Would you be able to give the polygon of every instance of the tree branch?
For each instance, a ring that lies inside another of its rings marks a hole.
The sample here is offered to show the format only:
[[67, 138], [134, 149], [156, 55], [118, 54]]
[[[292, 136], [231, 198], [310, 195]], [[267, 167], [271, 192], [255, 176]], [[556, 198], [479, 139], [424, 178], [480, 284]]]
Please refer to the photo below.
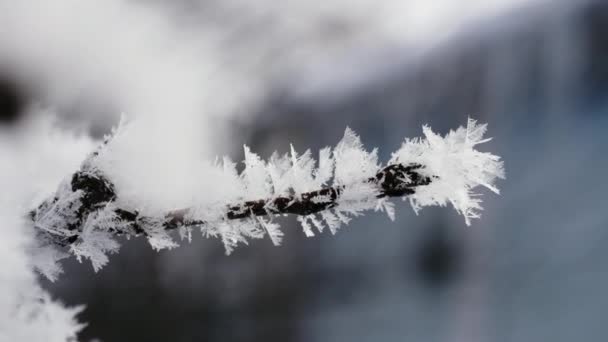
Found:
[[[255, 216], [264, 216], [270, 214], [283, 214], [308, 215], [320, 212], [337, 206], [339, 197], [344, 190], [345, 186], [329, 187], [305, 193], [248, 201], [227, 206], [225, 217], [230, 220], [235, 220]], [[53, 236], [54, 242], [62, 246], [66, 246], [76, 241], [81, 233], [82, 226], [89, 214], [104, 207], [109, 203], [115, 201], [117, 196], [113, 184], [107, 179], [101, 175], [83, 171], [79, 171], [72, 176], [71, 187], [73, 192], [82, 191], [83, 194], [80, 199], [80, 205], [75, 211], [76, 218], [66, 225], [66, 229], [71, 233], [66, 236]], [[374, 176], [365, 181], [378, 186], [377, 198], [390, 197], [401, 197], [415, 193], [416, 187], [427, 185], [431, 182], [431, 178], [423, 175], [418, 172], [423, 166], [416, 164], [409, 165], [393, 164], [384, 168]], [[114, 212], [129, 229], [110, 229], [117, 235], [128, 234], [137, 235], [146, 234], [140, 224], [149, 219], [142, 216], [136, 211], [117, 208]], [[204, 225], [205, 221], [191, 220], [187, 218], [192, 209], [186, 208], [169, 212], [164, 216], [165, 220], [162, 226], [167, 230], [171, 230], [181, 227]], [[29, 214], [34, 223], [37, 219], [38, 212], [44, 212], [44, 206], [49, 206], [48, 201]], [[56, 202], [59, 198], [53, 198], [50, 203]]]

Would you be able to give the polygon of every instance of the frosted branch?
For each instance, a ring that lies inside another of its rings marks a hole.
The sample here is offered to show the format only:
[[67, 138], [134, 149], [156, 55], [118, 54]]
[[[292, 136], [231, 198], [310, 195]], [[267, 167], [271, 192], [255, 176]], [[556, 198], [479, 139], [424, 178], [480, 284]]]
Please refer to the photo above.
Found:
[[[225, 197], [206, 199], [205, 203], [196, 203], [191, 207], [157, 214], [137, 211], [137, 203], [126, 201], [108, 175], [112, 163], [107, 162], [113, 142], [109, 139], [59, 189], [56, 194], [30, 213], [31, 220], [38, 229], [41, 241], [58, 248], [65, 248], [79, 258], [90, 258], [96, 271], [108, 262], [106, 254], [116, 252], [120, 246], [113, 236], [146, 236], [154, 249], [172, 248], [177, 246], [168, 232], [177, 229], [182, 237], [190, 239], [193, 227], [200, 229], [204, 236], [220, 237], [228, 254], [240, 243], [267, 235], [275, 245], [281, 243], [282, 233], [273, 216], [290, 214], [297, 215], [306, 236], [313, 236], [315, 229], [321, 232], [327, 227], [334, 234], [339, 227], [367, 210], [385, 211], [392, 220], [396, 212], [390, 198], [398, 197], [408, 199], [416, 212], [423, 206], [452, 204], [469, 225], [471, 218], [479, 217], [480, 199], [472, 190], [480, 185], [498, 193], [493, 180], [504, 177], [502, 163], [497, 156], [475, 150], [476, 145], [489, 140], [483, 138], [486, 127], [470, 119], [467, 127], [452, 131], [444, 137], [435, 134], [428, 127], [424, 127], [425, 139], [407, 139], [385, 167], [378, 163], [376, 150], [366, 151], [357, 135], [348, 128], [342, 141], [332, 150], [327, 148], [320, 151], [318, 169], [308, 150], [299, 156], [292, 145], [290, 154], [280, 157], [275, 154], [266, 163], [245, 147], [245, 170], [239, 175], [235, 170], [235, 165], [227, 159], [210, 167], [218, 177], [217, 181], [228, 189]], [[114, 135], [123, 134], [119, 128]]]

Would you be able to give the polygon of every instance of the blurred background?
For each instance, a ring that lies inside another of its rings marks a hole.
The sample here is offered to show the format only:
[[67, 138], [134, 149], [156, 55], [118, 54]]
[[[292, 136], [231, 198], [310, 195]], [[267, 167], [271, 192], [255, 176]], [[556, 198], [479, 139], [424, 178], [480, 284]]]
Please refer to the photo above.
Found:
[[[359, 133], [367, 147], [379, 147], [381, 160], [386, 161], [404, 138], [420, 136], [423, 123], [442, 133], [466, 123], [467, 115], [488, 124], [493, 141], [481, 147], [504, 158], [508, 178], [500, 183], [501, 196], [484, 193], [484, 216], [468, 227], [452, 208], [425, 208], [417, 217], [405, 203], [399, 203], [396, 222], [374, 213], [355, 220], [333, 237], [328, 233], [307, 239], [293, 218], [284, 219], [284, 245], [275, 248], [267, 238], [239, 248], [228, 258], [219, 240], [198, 237], [174, 250], [155, 253], [142, 237], [125, 241], [121, 249], [99, 273], [72, 258], [65, 263], [65, 274], [55, 283], [41, 280], [54, 297], [70, 305], [87, 304], [80, 318], [90, 324], [81, 334], [82, 341], [464, 341], [607, 341], [608, 252], [602, 252], [608, 241], [607, 211], [608, 135], [608, 1], [472, 1], [458, 4], [448, 1], [327, 1], [323, 3], [255, 1], [182, 0], [170, 2], [142, 0], [131, 2], [163, 21], [172, 34], [183, 33], [185, 45], [208, 44], [189, 55], [196, 62], [175, 62], [196, 73], [195, 68], [209, 68], [201, 94], [212, 118], [200, 130], [222, 132], [213, 152], [242, 160], [241, 146], [245, 143], [266, 158], [275, 150], [286, 152], [291, 141], [300, 150], [336, 145], [347, 125]], [[45, 71], [46, 59], [12, 62], [8, 57], [21, 46], [0, 36], [0, 76], [0, 123], [4, 130], [17, 130], [39, 112], [30, 109], [41, 104], [57, 109], [60, 126], [99, 138], [117, 123], [124, 100], [112, 92], [114, 84], [99, 78], [79, 78], [83, 69], [59, 75]], [[178, 92], [196, 82], [174, 83], [151, 75], [160, 92]], [[104, 48], [102, 59], [128, 58]], [[51, 43], [44, 52], [62, 57]], [[64, 75], [72, 86], [56, 88]], [[138, 31], [137, 21], [125, 24], [125, 29]]]

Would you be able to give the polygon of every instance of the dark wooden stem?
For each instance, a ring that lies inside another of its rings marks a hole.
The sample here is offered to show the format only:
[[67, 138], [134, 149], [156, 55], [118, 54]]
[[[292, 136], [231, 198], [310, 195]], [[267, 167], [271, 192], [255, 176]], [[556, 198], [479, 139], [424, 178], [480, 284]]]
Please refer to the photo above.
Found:
[[[334, 207], [338, 204], [337, 199], [346, 186], [330, 187], [297, 195], [283, 196], [270, 199], [261, 199], [228, 206], [226, 217], [230, 219], [241, 219], [253, 216], [264, 216], [270, 214], [283, 214], [308, 215], [320, 212]], [[430, 177], [426, 177], [417, 172], [422, 166], [418, 165], [405, 166], [401, 164], [394, 164], [386, 167], [373, 177], [368, 179], [367, 182], [377, 184], [379, 188], [378, 198], [387, 197], [400, 197], [413, 194], [417, 186], [428, 185], [431, 181]], [[205, 224], [199, 221], [189, 221], [185, 219], [190, 209], [174, 210], [166, 215], [167, 220], [165, 224], [166, 228], [171, 229], [182, 226]]]
[[[299, 194], [247, 201], [239, 204], [228, 205], [226, 209], [226, 218], [230, 220], [273, 214], [284, 214], [309, 215], [338, 206], [338, 198], [346, 186], [335, 186]], [[81, 227], [89, 214], [111, 202], [116, 200], [116, 194], [113, 184], [102, 175], [79, 171], [72, 176], [71, 186], [73, 191], [81, 190], [84, 194], [80, 200], [80, 206], [76, 210], [77, 221], [65, 227], [74, 235], [66, 237], [61, 237], [57, 243], [67, 245], [75, 242], [80, 234]], [[390, 197], [400, 197], [413, 194], [418, 186], [428, 185], [431, 181], [431, 177], [424, 176], [418, 172], [423, 166], [415, 164], [405, 166], [401, 164], [391, 164], [366, 181], [378, 186], [377, 198]], [[121, 220], [129, 226], [129, 231], [119, 230], [113, 231], [118, 235], [129, 233], [137, 235], [146, 233], [141, 225], [146, 223], [147, 218], [140, 215], [137, 211], [116, 208], [115, 213]], [[165, 216], [164, 228], [170, 230], [185, 226], [205, 225], [204, 221], [187, 219], [191, 209], [186, 208], [169, 212]], [[45, 203], [31, 214], [32, 220], [36, 220], [37, 212], [43, 210]], [[54, 198], [51, 203], [58, 200]]]

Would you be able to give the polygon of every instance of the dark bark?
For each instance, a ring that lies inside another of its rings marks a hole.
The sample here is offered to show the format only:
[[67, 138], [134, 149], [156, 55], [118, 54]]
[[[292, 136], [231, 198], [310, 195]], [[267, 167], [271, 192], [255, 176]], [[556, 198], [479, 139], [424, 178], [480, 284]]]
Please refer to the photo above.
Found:
[[[339, 187], [329, 187], [297, 195], [282, 196], [269, 199], [260, 199], [227, 206], [226, 211], [226, 218], [231, 220], [236, 219], [242, 219], [253, 216], [262, 216], [270, 214], [284, 214], [309, 215], [338, 206], [337, 200], [345, 187]], [[84, 191], [80, 207], [76, 208], [77, 221], [66, 227], [75, 234], [68, 237], [61, 237], [61, 241], [56, 242], [62, 245], [67, 245], [76, 241], [80, 233], [80, 228], [88, 214], [116, 199], [116, 193], [111, 182], [101, 175], [80, 171], [73, 175], [71, 185], [73, 191]], [[401, 164], [393, 164], [384, 168], [373, 177], [365, 180], [378, 186], [377, 198], [390, 197], [400, 197], [413, 194], [418, 186], [428, 185], [431, 181], [430, 177], [424, 176], [418, 172], [423, 166], [415, 164], [406, 166]], [[113, 231], [118, 235], [131, 233], [135, 235], [146, 234], [140, 225], [146, 221], [146, 217], [139, 215], [137, 211], [118, 209], [115, 212], [122, 221], [128, 223], [129, 231], [117, 230]], [[169, 212], [165, 216], [165, 228], [169, 230], [185, 226], [192, 226], [206, 224], [201, 220], [187, 220], [190, 209], [186, 208]], [[46, 203], [31, 214], [32, 219], [36, 221], [37, 211], [44, 210]], [[54, 198], [51, 202], [58, 200]]]
[[[241, 219], [251, 216], [264, 216], [268, 214], [285, 214], [308, 215], [332, 208], [337, 205], [337, 199], [345, 187], [330, 187], [314, 191], [303, 193], [298, 196], [277, 197], [272, 199], [264, 199], [249, 201], [236, 205], [228, 206], [226, 218], [231, 219]], [[379, 188], [378, 198], [387, 197], [400, 197], [413, 194], [417, 186], [428, 185], [432, 180], [428, 177], [423, 176], [416, 171], [421, 168], [421, 165], [413, 165], [405, 166], [401, 164], [394, 164], [386, 167], [373, 177], [366, 181], [377, 184]], [[192, 222], [185, 219], [189, 209], [183, 209], [168, 213], [165, 225], [169, 230], [184, 225], [191, 225], [201, 224], [205, 222]]]

